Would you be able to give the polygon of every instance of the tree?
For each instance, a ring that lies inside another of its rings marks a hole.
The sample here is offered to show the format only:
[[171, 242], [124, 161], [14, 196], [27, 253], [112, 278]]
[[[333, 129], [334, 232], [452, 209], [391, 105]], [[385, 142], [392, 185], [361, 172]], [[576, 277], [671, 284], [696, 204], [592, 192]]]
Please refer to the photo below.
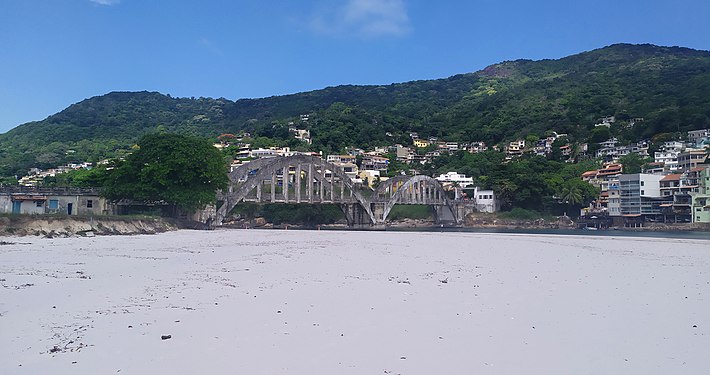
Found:
[[139, 148], [108, 172], [104, 193], [108, 198], [117, 200], [124, 199], [155, 202], [165, 202], [187, 210], [203, 208], [206, 204], [215, 202], [215, 193], [217, 189], [225, 189], [228, 184], [226, 165], [220, 151], [204, 138], [174, 134], [162, 134], [156, 133], [145, 136], [138, 142]]
[[637, 153], [630, 153], [620, 158], [619, 157], [619, 161], [622, 165], [622, 174], [630, 174], [641, 173], [642, 166], [646, 163], [646, 160]]
[[540, 137], [535, 134], [529, 134], [525, 137], [525, 141], [531, 146], [533, 146], [539, 141]]
[[591, 201], [598, 196], [598, 191], [594, 186], [577, 178], [573, 178], [566, 181], [562, 186], [558, 194], [560, 201], [568, 206], [568, 215], [573, 212], [575, 207], [578, 208], [589, 203]]
[[99, 187], [105, 185], [105, 179], [107, 175], [106, 165], [100, 165], [94, 168], [74, 170], [64, 173], [56, 174], [55, 176], [45, 177], [41, 183], [42, 186], [49, 187], [65, 187], [69, 186], [78, 187]]
[[572, 183], [566, 183], [562, 188], [560, 195], [560, 199], [564, 202], [572, 206], [576, 205], [582, 202], [583, 197], [582, 192], [578, 184]]
[[591, 132], [590, 142], [595, 143], [600, 143], [605, 141], [611, 138], [612, 136], [611, 130], [607, 127], [603, 126], [599, 126], [601, 127], [595, 127]]

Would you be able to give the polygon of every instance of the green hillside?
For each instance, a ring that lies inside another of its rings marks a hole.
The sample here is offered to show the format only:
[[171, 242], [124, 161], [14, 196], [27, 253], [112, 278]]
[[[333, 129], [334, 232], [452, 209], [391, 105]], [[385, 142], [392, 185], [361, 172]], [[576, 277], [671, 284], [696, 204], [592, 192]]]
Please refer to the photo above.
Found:
[[315, 91], [277, 97], [237, 100], [202, 98], [176, 98], [152, 92], [115, 92], [82, 101], [44, 120], [21, 125], [0, 136], [0, 176], [22, 174], [31, 166], [46, 167], [73, 160], [94, 161], [128, 149], [140, 136], [158, 129], [214, 137], [224, 133], [250, 132], [255, 136], [267, 137], [277, 143], [296, 145], [287, 133], [287, 124], [302, 114], [310, 114], [310, 121], [299, 125], [311, 129], [313, 149], [333, 152], [347, 146], [368, 147], [408, 141], [409, 132], [414, 131], [423, 136], [437, 136], [446, 140], [499, 142], [530, 134], [541, 135], [550, 130], [567, 133], [576, 140], [583, 141], [589, 137], [597, 119], [603, 116], [616, 115], [620, 122], [642, 116], [645, 121], [633, 127], [615, 130], [623, 141], [631, 141], [663, 133], [671, 133], [710, 127], [710, 52], [676, 47], [620, 44], [556, 60], [502, 62], [475, 73], [458, 75], [445, 79], [411, 82], [381, 86], [338, 86]]

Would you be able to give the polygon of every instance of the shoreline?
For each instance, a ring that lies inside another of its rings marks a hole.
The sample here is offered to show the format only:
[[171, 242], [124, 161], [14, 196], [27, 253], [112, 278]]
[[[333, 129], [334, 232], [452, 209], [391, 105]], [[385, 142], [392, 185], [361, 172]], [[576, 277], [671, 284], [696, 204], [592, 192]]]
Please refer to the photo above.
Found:
[[[359, 231], [408, 231], [429, 232], [433, 231], [462, 232], [522, 233], [551, 232], [562, 234], [597, 234], [601, 235], [639, 233], [676, 234], [685, 233], [710, 234], [710, 225], [696, 224], [654, 224], [641, 227], [613, 227], [595, 230], [579, 229], [572, 220], [547, 221], [543, 219], [533, 220], [516, 220], [496, 219], [487, 221], [469, 217], [463, 225], [445, 226], [435, 224], [432, 220], [418, 219], [408, 219], [389, 222], [382, 226], [349, 227], [343, 223], [315, 225], [277, 224], [260, 221], [254, 226], [255, 219], [248, 223], [225, 225], [220, 228], [229, 229], [326, 230]], [[205, 230], [204, 224], [175, 219], [152, 217], [124, 217], [120, 216], [68, 217], [24, 215], [0, 216], [0, 236], [84, 237], [111, 235], [155, 234], [182, 229]]]
[[181, 227], [178, 222], [155, 217], [90, 216], [57, 216], [35, 215], [5, 215], [0, 217], [0, 236], [40, 236], [49, 238], [60, 237], [84, 237], [119, 235], [153, 234], [173, 231]]
[[610, 237], [614, 236], [625, 237], [672, 238], [680, 238], [710, 240], [710, 231], [698, 228], [669, 230], [661, 228], [626, 228], [595, 230], [588, 230], [573, 228], [530, 227], [510, 226], [467, 226], [443, 227], [434, 225], [406, 226], [394, 226], [354, 228], [343, 225], [332, 224], [319, 226], [283, 225], [252, 227], [245, 228], [241, 227], [224, 227], [223, 230], [261, 230], [266, 232], [271, 231], [332, 231], [355, 232], [399, 232], [424, 233], [441, 232], [445, 233], [514, 234], [577, 236]]

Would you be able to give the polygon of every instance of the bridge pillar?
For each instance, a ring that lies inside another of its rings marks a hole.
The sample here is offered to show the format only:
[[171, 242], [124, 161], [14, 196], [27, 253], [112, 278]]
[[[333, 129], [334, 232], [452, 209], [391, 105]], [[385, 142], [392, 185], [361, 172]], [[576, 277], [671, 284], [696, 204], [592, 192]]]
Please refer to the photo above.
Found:
[[313, 202], [313, 191], [314, 187], [313, 183], [314, 181], [313, 168], [313, 164], [308, 164], [307, 181], [307, 187], [308, 191], [307, 196], [310, 204], [314, 203]]
[[325, 172], [325, 168], [323, 164], [321, 164], [321, 178], [319, 184], [319, 199], [321, 203], [324, 201], [324, 186], [326, 173]]
[[458, 213], [452, 211], [448, 206], [444, 205], [434, 205], [435, 219], [436, 224], [445, 224], [449, 225], [454, 224], [454, 225], [459, 223], [456, 214]]
[[379, 203], [375, 202], [377, 203], [371, 203], [370, 206], [371, 211], [376, 221], [375, 224], [384, 224], [385, 222], [385, 210], [386, 206], [385, 203]]
[[296, 168], [295, 183], [295, 195], [296, 203], [301, 203], [301, 171], [302, 167], [300, 163], [299, 163]]
[[335, 182], [335, 178], [334, 171], [331, 171], [330, 186], [330, 201], [333, 202], [334, 202], [334, 196]]
[[289, 166], [284, 166], [282, 170], [282, 189], [284, 201], [286, 203], [290, 202], [289, 201], [289, 195], [288, 197], [289, 191]]
[[466, 216], [477, 211], [475, 204], [463, 202], [456, 202], [452, 203], [457, 215], [457, 220], [459, 224], [462, 224]]
[[347, 204], [340, 204], [339, 206], [345, 215], [349, 227], [358, 227], [369, 226], [371, 223], [368, 215], [364, 208], [358, 203], [349, 203]]

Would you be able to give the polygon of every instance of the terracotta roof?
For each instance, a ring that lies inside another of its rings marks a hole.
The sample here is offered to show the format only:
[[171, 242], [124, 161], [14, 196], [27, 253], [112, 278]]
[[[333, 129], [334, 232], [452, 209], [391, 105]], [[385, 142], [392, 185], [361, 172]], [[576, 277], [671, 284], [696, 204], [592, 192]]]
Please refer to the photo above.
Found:
[[593, 176], [597, 174], [599, 172], [596, 170], [591, 170], [593, 171], [588, 171], [583, 173], [582, 176], [583, 177], [589, 176]]
[[615, 170], [617, 171], [599, 171], [598, 176], [603, 176], [612, 175], [621, 174], [621, 171], [619, 170]]
[[673, 181], [680, 180], [681, 176], [681, 174], [670, 174], [668, 175], [661, 179], [661, 181]]
[[608, 168], [606, 169], [601, 169], [597, 172], [599, 173], [603, 173], [607, 174], [612, 173], [621, 173], [622, 168]]

